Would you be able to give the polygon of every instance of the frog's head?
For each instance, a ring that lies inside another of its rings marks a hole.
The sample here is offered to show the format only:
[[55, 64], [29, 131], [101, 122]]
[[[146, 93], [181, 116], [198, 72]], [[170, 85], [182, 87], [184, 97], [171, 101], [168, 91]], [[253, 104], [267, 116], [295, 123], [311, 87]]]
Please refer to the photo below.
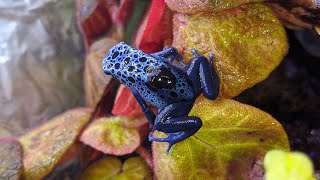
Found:
[[114, 74], [119, 67], [118, 67], [120, 63], [122, 63], [127, 55], [131, 52], [133, 48], [125, 43], [123, 42], [121, 42], [111, 48], [105, 57], [102, 62], [102, 67], [105, 73], [111, 75], [116, 75]]
[[124, 84], [130, 87], [135, 87], [136, 83], [142, 84], [143, 81], [145, 81], [145, 75], [143, 72], [143, 67], [147, 64], [149, 64], [148, 57], [149, 55], [145, 53], [138, 49], [134, 48], [123, 42], [121, 42], [116, 45], [110, 49], [106, 56], [103, 60], [102, 65], [104, 72], [109, 75], [112, 75]]
[[111, 74], [119, 80], [124, 84], [130, 87], [133, 87], [137, 89], [144, 89], [145, 86], [149, 88], [150, 90], [155, 91], [165, 88], [165, 89], [175, 87], [176, 79], [170, 68], [164, 63], [162, 59], [157, 59], [154, 57], [149, 55], [138, 49], [132, 47], [121, 41], [120, 43], [110, 49], [110, 50], [106, 56], [103, 60], [102, 65], [103, 69], [106, 74]]

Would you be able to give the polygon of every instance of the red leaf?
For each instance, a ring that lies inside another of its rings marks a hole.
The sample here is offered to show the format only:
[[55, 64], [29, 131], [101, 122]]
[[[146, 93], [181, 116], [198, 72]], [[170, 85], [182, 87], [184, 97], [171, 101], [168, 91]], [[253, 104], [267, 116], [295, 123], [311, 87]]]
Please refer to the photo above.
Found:
[[172, 14], [170, 10], [166, 5], [164, 1], [165, 0], [153, 0], [149, 11], [148, 14], [144, 20], [138, 31], [138, 32], [135, 43], [138, 48], [146, 52], [147, 53], [151, 53], [162, 50], [162, 48], [166, 42], [167, 41], [172, 39]]
[[124, 86], [125, 85], [121, 85], [118, 92], [115, 102], [112, 112], [112, 114], [117, 115], [136, 116], [140, 115], [143, 113], [140, 106], [131, 92], [129, 88]]
[[83, 32], [85, 37], [88, 38], [93, 38], [103, 34], [104, 33], [111, 27], [111, 18], [108, 12], [108, 8], [107, 4], [103, 1], [97, 0], [92, 1], [84, 0], [77, 0], [77, 17], [78, 23]]

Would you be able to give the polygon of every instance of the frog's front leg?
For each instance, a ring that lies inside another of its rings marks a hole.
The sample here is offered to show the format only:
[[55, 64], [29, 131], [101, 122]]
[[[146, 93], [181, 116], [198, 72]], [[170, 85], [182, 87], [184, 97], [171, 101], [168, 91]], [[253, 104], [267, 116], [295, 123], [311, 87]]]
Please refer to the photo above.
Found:
[[189, 65], [187, 71], [189, 78], [192, 82], [194, 87], [194, 91], [196, 96], [200, 95], [202, 91], [203, 91], [206, 98], [211, 99], [216, 99], [219, 93], [220, 85], [219, 78], [215, 70], [213, 62], [213, 56], [214, 55], [210, 54], [210, 65], [206, 57], [202, 56], [199, 55], [196, 51], [197, 50], [192, 50], [192, 52], [195, 56]]
[[[169, 144], [167, 151], [167, 153], [169, 152], [171, 147], [176, 143], [181, 141], [189, 137], [195, 133], [200, 129], [202, 125], [202, 121], [198, 117], [192, 116], [188, 116], [188, 114], [192, 108], [193, 102], [187, 102], [183, 103], [175, 103], [167, 106], [158, 114], [156, 118], [154, 127], [152, 131], [149, 135], [149, 140], [152, 141], [164, 142], [168, 142]], [[155, 130], [163, 132], [169, 135], [165, 138], [155, 138], [151, 136]]]
[[151, 54], [152, 56], [157, 57], [167, 58], [170, 57], [170, 60], [169, 60], [172, 64], [172, 62], [175, 58], [178, 62], [181, 68], [183, 69], [187, 66], [183, 63], [182, 59], [175, 48], [173, 47], [169, 47], [171, 48], [164, 48], [162, 51]]
[[151, 125], [152, 125], [153, 127], [154, 123], [156, 117], [152, 110], [151, 109], [146, 103], [141, 96], [137, 90], [133, 89], [131, 89], [131, 91], [135, 97], [142, 109], [142, 110], [144, 113], [146, 117], [150, 124]]

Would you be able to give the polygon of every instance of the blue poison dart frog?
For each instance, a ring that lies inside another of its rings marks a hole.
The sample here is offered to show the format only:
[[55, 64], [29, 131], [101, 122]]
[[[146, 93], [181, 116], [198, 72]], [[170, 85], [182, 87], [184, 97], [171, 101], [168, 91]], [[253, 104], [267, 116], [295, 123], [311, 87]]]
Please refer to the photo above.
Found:
[[[219, 79], [213, 64], [213, 55], [210, 53], [210, 64], [207, 58], [198, 54], [196, 50], [192, 50], [194, 57], [188, 66], [185, 65], [175, 48], [166, 48], [159, 52], [152, 54], [147, 54], [140, 50], [131, 47], [123, 42], [122, 42], [111, 48], [103, 60], [102, 65], [103, 69], [106, 74], [112, 75], [116, 78], [123, 84], [129, 87], [140, 105], [153, 130], [149, 134], [149, 141], [168, 142], [167, 154], [170, 150], [172, 145], [185, 139], [197, 132], [202, 125], [202, 120], [198, 117], [188, 115], [197, 97], [203, 92], [205, 97], [212, 100], [217, 98], [219, 91]], [[163, 132], [167, 134], [167, 138], [156, 138], [152, 136], [155, 130]], [[158, 108], [158, 113], [156, 116], [146, 102]]]

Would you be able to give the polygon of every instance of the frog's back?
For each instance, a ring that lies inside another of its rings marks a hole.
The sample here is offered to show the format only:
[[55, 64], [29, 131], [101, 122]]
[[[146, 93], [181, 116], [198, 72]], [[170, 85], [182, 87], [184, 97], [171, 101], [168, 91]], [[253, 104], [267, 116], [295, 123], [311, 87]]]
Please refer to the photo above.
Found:
[[174, 102], [182, 100], [187, 100], [192, 98], [193, 94], [189, 88], [184, 88], [189, 85], [183, 76], [182, 78], [182, 73], [177, 71], [173, 72], [175, 77], [177, 77], [177, 82], [173, 88], [167, 89], [163, 89], [155, 90], [147, 86], [147, 85], [150, 80], [150, 75], [159, 73], [159, 67], [164, 67], [168, 69], [171, 69], [168, 64], [164, 62], [164, 59], [158, 59], [138, 49], [133, 48], [130, 46], [122, 42], [121, 42], [112, 48], [104, 59], [102, 64], [104, 72], [111, 74], [117, 78], [123, 84], [129, 87], [137, 90], [145, 100], [154, 106], [160, 108], [168, 105]]

